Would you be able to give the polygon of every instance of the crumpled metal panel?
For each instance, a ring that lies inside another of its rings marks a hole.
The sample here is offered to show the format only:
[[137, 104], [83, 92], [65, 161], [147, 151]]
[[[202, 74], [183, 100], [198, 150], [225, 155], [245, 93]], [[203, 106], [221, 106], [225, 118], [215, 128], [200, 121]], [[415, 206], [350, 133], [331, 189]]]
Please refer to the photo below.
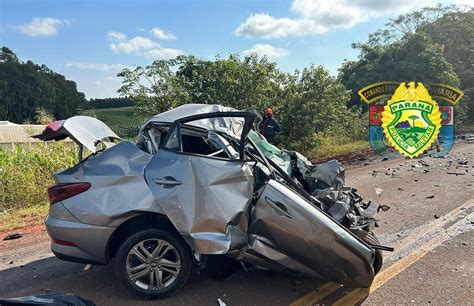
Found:
[[265, 187], [252, 212], [248, 232], [250, 237], [247, 252], [251, 254], [255, 254], [268, 260], [270, 264], [277, 265], [306, 274], [343, 283], [367, 287], [372, 283], [374, 276], [374, 271], [372, 266], [374, 251], [368, 246], [322, 212], [278, 182], [271, 180]]
[[151, 159], [152, 155], [145, 153], [134, 144], [126, 140], [109, 149], [82, 162], [69, 169], [55, 174], [54, 177], [57, 183], [78, 182], [89, 182], [93, 185], [89, 190], [76, 197], [72, 197], [63, 201], [68, 210], [80, 221], [88, 224], [106, 226], [113, 226], [120, 223], [120, 219], [132, 217], [133, 213], [141, 211], [162, 212], [155, 200], [144, 178], [144, 169]]
[[[177, 153], [162, 149], [155, 156], [145, 170], [145, 177], [157, 201], [170, 220], [183, 237], [196, 252], [203, 254], [224, 254], [232, 250], [243, 248], [247, 243], [248, 214], [253, 192], [253, 178], [251, 169], [245, 163], [238, 161], [229, 161]], [[175, 182], [174, 185], [158, 184], [153, 180]]]
[[336, 188], [338, 185], [342, 186], [344, 182], [345, 176], [345, 170], [337, 160], [331, 160], [321, 164], [316, 165], [316, 166], [311, 172], [306, 175], [316, 179], [316, 180], [321, 181], [325, 183], [329, 186]]
[[[182, 118], [194, 115], [216, 112], [224, 112], [237, 111], [236, 109], [219, 105], [195, 104], [185, 104], [169, 111], [153, 116], [142, 128], [140, 132], [150, 123], [171, 123]], [[225, 132], [234, 138], [239, 139], [243, 129], [244, 119], [236, 117], [217, 117], [213, 118], [203, 119], [185, 123], [188, 125], [208, 130], [221, 131]]]
[[96, 153], [96, 147], [95, 142], [106, 138], [111, 138], [120, 139], [108, 126], [101, 121], [95, 118], [86, 116], [75, 116], [66, 120], [63, 125], [63, 128], [67, 130], [75, 140], [82, 144], [92, 152]]

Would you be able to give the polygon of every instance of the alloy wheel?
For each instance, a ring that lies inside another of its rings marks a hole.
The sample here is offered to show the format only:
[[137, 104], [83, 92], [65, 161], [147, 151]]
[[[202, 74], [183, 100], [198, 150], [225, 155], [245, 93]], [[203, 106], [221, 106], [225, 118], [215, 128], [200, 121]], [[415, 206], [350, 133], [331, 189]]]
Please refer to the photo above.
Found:
[[137, 286], [146, 290], [157, 290], [165, 288], [173, 284], [177, 278], [181, 267], [181, 260], [178, 252], [174, 246], [165, 240], [161, 239], [148, 239], [139, 242], [132, 247], [127, 255], [126, 264], [126, 268], [127, 274], [131, 282]]

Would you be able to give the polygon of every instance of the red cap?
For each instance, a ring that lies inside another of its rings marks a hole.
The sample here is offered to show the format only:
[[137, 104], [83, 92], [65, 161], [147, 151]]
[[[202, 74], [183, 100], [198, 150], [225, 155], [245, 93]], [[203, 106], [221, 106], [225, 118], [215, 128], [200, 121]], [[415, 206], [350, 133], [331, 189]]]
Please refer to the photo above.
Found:
[[271, 108], [267, 108], [265, 111], [265, 114], [269, 115], [273, 115], [273, 112]]

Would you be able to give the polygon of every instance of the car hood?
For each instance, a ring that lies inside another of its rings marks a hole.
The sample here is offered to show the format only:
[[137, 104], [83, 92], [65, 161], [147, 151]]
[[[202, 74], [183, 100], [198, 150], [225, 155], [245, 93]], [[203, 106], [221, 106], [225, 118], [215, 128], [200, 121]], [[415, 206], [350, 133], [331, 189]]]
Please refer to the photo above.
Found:
[[87, 116], [75, 116], [68, 119], [53, 122], [47, 125], [41, 133], [31, 137], [45, 141], [49, 141], [53, 140], [58, 141], [70, 137], [75, 142], [82, 145], [95, 154], [97, 150], [97, 142], [103, 142], [108, 148], [112, 145], [111, 141], [120, 139], [105, 123], [95, 118]]

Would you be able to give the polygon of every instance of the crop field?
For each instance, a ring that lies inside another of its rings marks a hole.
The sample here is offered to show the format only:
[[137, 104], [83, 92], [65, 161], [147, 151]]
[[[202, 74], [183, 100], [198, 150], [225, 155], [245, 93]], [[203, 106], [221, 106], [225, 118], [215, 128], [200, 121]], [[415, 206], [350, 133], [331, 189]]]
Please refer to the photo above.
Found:
[[119, 108], [111, 108], [95, 109], [85, 110], [81, 113], [84, 115], [95, 117], [107, 124], [112, 130], [120, 136], [127, 138], [131, 138], [135, 137], [139, 128], [145, 122], [146, 118], [143, 118], [134, 114], [134, 107], [121, 107]]

